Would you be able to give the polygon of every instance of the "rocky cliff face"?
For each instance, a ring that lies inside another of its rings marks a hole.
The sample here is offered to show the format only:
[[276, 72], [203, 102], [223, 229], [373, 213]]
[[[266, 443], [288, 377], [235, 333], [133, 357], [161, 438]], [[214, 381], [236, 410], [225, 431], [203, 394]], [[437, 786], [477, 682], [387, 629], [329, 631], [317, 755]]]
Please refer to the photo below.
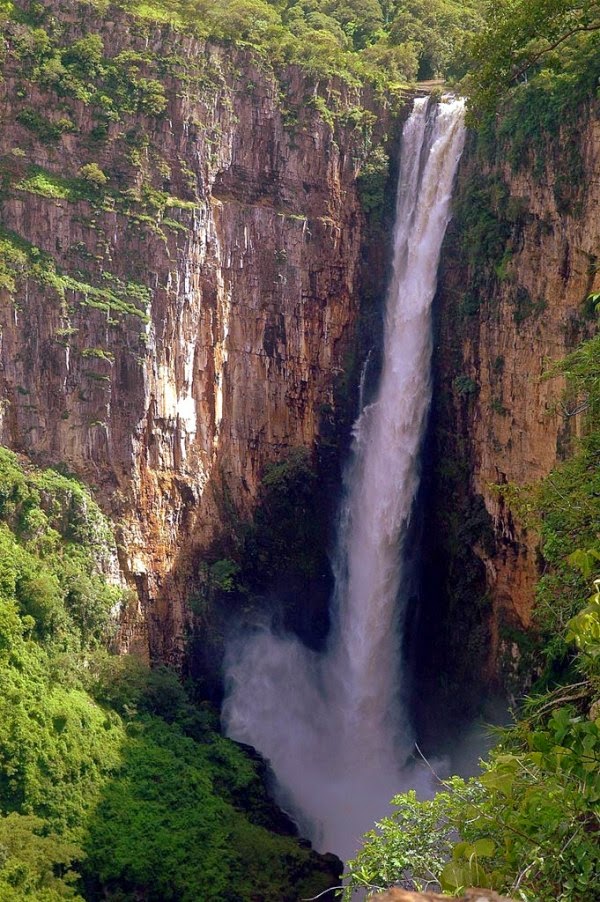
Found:
[[[385, 274], [385, 255], [375, 241], [365, 270], [365, 226], [355, 183], [373, 126], [380, 138], [390, 125], [390, 111], [340, 83], [318, 84], [293, 67], [276, 77], [252, 52], [204, 43], [163, 26], [136, 21], [113, 9], [108, 20], [77, 4], [61, 3], [59, 16], [47, 4], [32, 38], [31, 25], [12, 21], [5, 36], [4, 80], [0, 85], [2, 250], [10, 265], [0, 276], [0, 441], [43, 462], [66, 465], [96, 489], [99, 500], [120, 524], [120, 565], [141, 599], [124, 617], [120, 644], [165, 660], [179, 660], [191, 619], [185, 601], [203, 553], [252, 514], [264, 466], [292, 447], [314, 447], [335, 418], [335, 384], [346, 371], [359, 317], [359, 296], [377, 296]], [[539, 565], [536, 537], [494, 486], [534, 481], [549, 472], [580, 427], [576, 406], [563, 405], [561, 379], [541, 380], [549, 359], [560, 359], [587, 331], [584, 298], [599, 285], [595, 267], [600, 241], [600, 136], [597, 109], [590, 109], [579, 128], [580, 185], [566, 186], [556, 145], [512, 170], [499, 149], [495, 163], [474, 142], [464, 155], [441, 273], [433, 418], [425, 470], [428, 531], [424, 622], [438, 604], [440, 588], [447, 600], [446, 615], [423, 629], [435, 649], [461, 644], [458, 682], [467, 687], [473, 667], [495, 681], [501, 661], [514, 653], [510, 635], [529, 626]], [[363, 328], [377, 332], [378, 318], [363, 311]]]
[[[511, 169], [500, 146], [492, 163], [474, 139], [463, 158], [456, 193], [456, 216], [448, 232], [439, 291], [435, 394], [428, 478], [430, 524], [438, 524], [428, 559], [436, 574], [428, 589], [448, 597], [445, 646], [452, 645], [453, 669], [464, 686], [481, 667], [492, 684], [519, 654], [511, 638], [531, 625], [536, 581], [543, 565], [538, 552], [538, 538], [511, 503], [510, 489], [498, 492], [498, 486], [530, 484], [547, 475], [568, 450], [571, 439], [582, 428], [576, 399], [565, 400], [563, 378], [543, 379], [552, 361], [560, 360], [589, 332], [593, 321], [585, 299], [600, 286], [597, 263], [600, 246], [600, 123], [597, 107], [583, 111], [576, 136], [563, 134], [519, 166]], [[580, 152], [580, 178], [565, 187], [563, 147], [567, 138]]]
[[[321, 88], [291, 68], [279, 81], [250, 53], [202, 43], [159, 26], [140, 25], [117, 13], [101, 21], [90, 8], [61, 6], [60, 46], [80, 48], [82, 36], [96, 32], [102, 37], [107, 100], [91, 101], [45, 61], [36, 77], [24, 29], [13, 23], [7, 36], [8, 55], [0, 95], [2, 126], [2, 226], [16, 265], [1, 294], [0, 441], [47, 464], [63, 463], [97, 489], [100, 501], [120, 522], [121, 565], [139, 592], [145, 617], [131, 610], [122, 629], [122, 644], [170, 661], [179, 657], [186, 628], [184, 578], [199, 549], [206, 548], [234, 515], [243, 518], [253, 508], [261, 469], [288, 447], [313, 445], [320, 432], [322, 411], [331, 410], [334, 383], [342, 367], [357, 317], [363, 221], [354, 180], [366, 150], [365, 133], [350, 113], [362, 98], [333, 83]], [[118, 76], [140, 97], [137, 110], [116, 108], [109, 92]], [[76, 73], [92, 63], [63, 55], [61, 65]], [[340, 115], [322, 117], [315, 107], [335, 102]]]

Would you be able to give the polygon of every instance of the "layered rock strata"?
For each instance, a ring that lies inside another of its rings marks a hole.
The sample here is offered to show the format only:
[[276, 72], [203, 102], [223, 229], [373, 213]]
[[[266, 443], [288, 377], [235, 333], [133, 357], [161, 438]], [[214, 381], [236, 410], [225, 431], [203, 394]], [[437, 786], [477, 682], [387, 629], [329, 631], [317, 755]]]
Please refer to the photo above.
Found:
[[[498, 682], [499, 670], [510, 670], [519, 654], [510, 637], [531, 627], [536, 582], [540, 574], [539, 538], [511, 498], [510, 485], [523, 486], [543, 479], [568, 452], [583, 423], [578, 399], [565, 399], [563, 377], [545, 378], [553, 361], [559, 361], [595, 328], [587, 297], [600, 289], [597, 261], [600, 250], [600, 124], [597, 105], [582, 112], [576, 137], [571, 130], [548, 142], [544, 153], [537, 151], [517, 169], [510, 166], [500, 146], [492, 163], [473, 138], [461, 164], [455, 199], [456, 217], [449, 230], [440, 277], [431, 454], [429, 515], [436, 524], [429, 562], [442, 561], [431, 587], [455, 599], [444, 641], [447, 653], [461, 657], [450, 636], [454, 622], [465, 636], [462, 685], [469, 686], [469, 675], [483, 668], [488, 686]], [[581, 177], [565, 186], [565, 155], [562, 151], [566, 142], [575, 143], [580, 162]], [[462, 561], [460, 573], [449, 561], [452, 556]], [[469, 648], [468, 633], [475, 639]]]
[[[9, 56], [0, 90], [5, 188], [1, 208], [2, 228], [34, 245], [31, 269], [39, 252], [51, 259], [60, 284], [23, 274], [14, 290], [3, 290], [0, 307], [0, 441], [45, 464], [64, 464], [96, 489], [101, 504], [120, 521], [121, 566], [138, 591], [145, 617], [133, 608], [124, 618], [120, 643], [166, 661], [179, 659], [187, 627], [184, 580], [177, 577], [231, 520], [251, 512], [262, 468], [287, 448], [312, 445], [319, 436], [322, 410], [331, 410], [333, 393], [356, 322], [363, 219], [357, 197], [356, 177], [367, 148], [365, 132], [351, 116], [323, 117], [316, 109], [334, 98], [338, 110], [349, 112], [366, 99], [340, 83], [321, 87], [293, 68], [275, 77], [259, 59], [231, 47], [207, 44], [157, 25], [139, 26], [113, 9], [109, 20], [100, 20], [89, 7], [61, 5], [67, 44], [93, 32], [101, 36], [108, 59], [137, 52], [137, 73], [147, 74], [148, 60], [161, 60], [166, 106], [158, 115], [125, 112], [107, 123], [88, 102], [61, 96], [38, 80], [23, 97], [22, 73]], [[89, 161], [95, 161], [108, 183], [90, 186]], [[60, 134], [52, 140], [36, 125], [43, 113]], [[40, 188], [40, 173], [48, 173], [65, 191]], [[140, 203], [154, 197], [159, 192], [160, 210]], [[15, 44], [19, 37], [16, 25], [7, 39]], [[90, 190], [84, 197], [80, 188], [87, 177]]]

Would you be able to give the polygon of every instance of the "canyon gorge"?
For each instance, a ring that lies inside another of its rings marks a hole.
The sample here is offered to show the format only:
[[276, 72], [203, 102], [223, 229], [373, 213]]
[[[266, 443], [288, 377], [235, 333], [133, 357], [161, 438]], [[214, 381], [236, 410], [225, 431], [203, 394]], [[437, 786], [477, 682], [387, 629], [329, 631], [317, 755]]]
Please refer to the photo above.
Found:
[[[119, 523], [120, 566], [141, 600], [123, 625], [122, 642], [155, 659], [181, 662], [193, 616], [185, 601], [195, 590], [195, 568], [231, 530], [232, 521], [251, 517], [265, 466], [301, 446], [313, 451], [340, 422], [346, 431], [353, 418], [361, 354], [378, 326], [389, 258], [390, 235], [368, 233], [361, 210], [357, 178], [366, 153], [365, 126], [353, 127], [352, 112], [363, 102], [373, 144], [394, 147], [410, 103], [398, 113], [343, 86], [314, 84], [312, 98], [331, 97], [340, 110], [331, 124], [304, 98], [307, 88], [298, 70], [286, 72], [288, 112], [277, 97], [278, 84], [239, 50], [233, 55], [150, 26], [136, 40], [117, 13], [113, 21], [92, 23], [115, 52], [132, 43], [181, 65], [179, 53], [194, 60], [189, 91], [176, 93], [176, 75], [169, 73], [167, 118], [156, 121], [135, 117], [111, 126], [98, 155], [102, 168], [122, 187], [134, 191], [148, 184], [169, 190], [167, 225], [86, 199], [63, 200], [29, 187], [24, 176], [29, 163], [57, 174], [76, 172], [88, 161], [93, 118], [83, 102], [71, 103], [76, 129], [49, 145], [20, 122], [28, 102], [44, 107], [44, 94], [19, 100], [17, 72], [2, 83], [6, 180], [17, 186], [3, 199], [2, 222], [49, 256], [63, 273], [87, 270], [90, 283], [54, 291], [30, 278], [22, 311], [5, 288], [2, 310], [2, 443], [44, 463], [64, 463], [94, 487], [103, 506]], [[593, 269], [598, 243], [598, 121], [595, 107], [580, 110], [581, 183], [569, 212], [558, 209], [555, 188], [559, 178], [549, 149], [537, 177], [500, 159], [482, 165], [473, 137], [459, 172], [457, 207], [472, 188], [473, 173], [505, 192], [483, 198], [504, 233], [497, 263], [504, 261], [500, 278], [491, 273], [472, 312], [463, 297], [478, 265], [456, 219], [442, 256], [434, 362], [437, 398], [433, 428], [439, 456], [469, 461], [463, 491], [482, 498], [496, 547], [490, 553], [474, 539], [473, 552], [483, 562], [482, 582], [492, 595], [490, 618], [528, 626], [536, 574], [535, 542], [490, 487], [503, 482], [527, 483], [547, 473], [561, 456], [561, 440], [578, 422], [561, 411], [562, 380], [540, 381], [549, 360], [559, 359], [585, 335], [581, 304], [597, 284]], [[357, 339], [361, 303], [375, 325]], [[491, 679], [500, 659], [495, 645], [484, 667]], [[73, 7], [70, 40], [82, 36]], [[27, 163], [12, 151], [27, 149]], [[393, 196], [393, 175], [385, 189]]]
[[403, 130], [394, 233], [392, 273], [386, 302], [384, 352], [379, 388], [372, 402], [363, 406], [353, 428], [352, 460], [346, 471], [333, 564], [335, 577], [331, 632], [324, 655], [317, 656], [291, 637], [260, 629], [238, 636], [227, 651], [225, 673], [228, 692], [222, 713], [227, 735], [256, 747], [272, 764], [281, 789], [282, 800], [317, 848], [348, 858], [358, 849], [359, 839], [400, 789], [420, 783], [418, 772], [408, 764], [413, 748], [411, 716], [404, 708], [405, 676], [398, 665], [410, 583], [405, 564], [415, 551], [405, 548], [419, 479], [421, 446], [430, 399], [431, 313], [440, 250], [449, 217], [453, 181], [464, 143], [464, 102], [449, 97], [437, 105], [418, 98]]
[[[330, 809], [336, 791], [346, 798], [366, 759], [375, 772], [363, 789], [373, 806], [359, 832], [366, 830], [394, 793], [413, 787], [398, 777], [417, 739], [427, 755], [443, 757], [490, 699], [511, 705], [530, 688], [540, 667], [530, 664], [537, 582], [546, 569], [537, 528], [516, 490], [547, 477], [585, 433], [585, 410], [554, 365], [596, 331], [589, 298], [600, 291], [600, 125], [598, 100], [586, 96], [560, 128], [518, 147], [502, 134], [467, 129], [449, 150], [457, 168], [427, 176], [449, 204], [435, 221], [432, 200], [417, 228], [436, 249], [410, 270], [431, 303], [423, 350], [401, 318], [399, 361], [425, 355], [426, 369], [387, 386], [386, 298], [402, 278], [401, 296], [413, 289], [393, 250], [415, 218], [418, 191], [396, 206], [396, 184], [422, 172], [436, 123], [423, 117], [419, 141], [406, 138], [416, 111], [461, 107], [462, 101], [440, 102], [437, 86], [388, 92], [340, 77], [312, 74], [293, 62], [273, 70], [253, 48], [210, 39], [119, 7], [46, 0], [39, 20], [52, 36], [44, 66], [32, 71], [33, 43], [26, 20], [15, 16], [7, 27], [0, 97], [0, 238], [8, 263], [0, 273], [0, 442], [27, 466], [52, 467], [84, 484], [114, 530], [115, 542], [102, 568], [123, 593], [110, 645], [115, 652], [180, 673], [214, 709], [223, 703], [226, 734], [262, 752], [282, 782], [277, 799], [319, 850], [347, 857], [356, 849], [328, 826], [324, 837], [294, 801], [286, 769], [295, 752], [303, 758], [317, 809]], [[368, 460], [374, 434], [401, 434], [392, 417], [379, 424], [377, 411], [410, 393], [417, 378], [421, 403], [403, 413], [414, 429], [407, 462], [390, 455]], [[324, 706], [318, 755], [307, 724], [300, 740], [284, 718], [282, 736], [261, 742], [274, 708], [304, 719]], [[386, 558], [365, 550], [384, 519], [380, 499], [367, 518], [376, 472], [387, 477], [378, 494], [393, 506]], [[66, 46], [61, 64], [102, 80], [101, 99], [92, 102], [46, 62]], [[317, 755], [337, 766], [347, 756], [348, 783], [339, 788], [330, 774], [321, 787], [307, 763]], [[380, 623], [351, 582], [365, 580], [391, 602]], [[361, 661], [361, 643], [340, 641], [353, 631], [373, 638], [369, 660]], [[395, 630], [399, 590], [405, 610], [400, 637]], [[332, 883], [337, 865], [313, 855]], [[282, 825], [263, 797], [265, 823]], [[404, 565], [391, 579], [401, 546]], [[295, 831], [282, 814], [283, 834]]]

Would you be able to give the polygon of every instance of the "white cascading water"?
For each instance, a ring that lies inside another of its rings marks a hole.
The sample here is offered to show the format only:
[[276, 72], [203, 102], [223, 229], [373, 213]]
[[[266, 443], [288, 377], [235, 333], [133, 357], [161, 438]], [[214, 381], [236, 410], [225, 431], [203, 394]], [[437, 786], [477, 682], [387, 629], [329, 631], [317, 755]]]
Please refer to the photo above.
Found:
[[459, 98], [437, 104], [418, 98], [403, 130], [394, 240], [393, 274], [387, 300], [383, 368], [376, 400], [362, 411], [354, 427], [353, 460], [348, 470], [334, 565], [335, 584], [332, 625], [328, 647], [323, 655], [309, 650], [293, 636], [274, 635], [268, 623], [256, 623], [228, 645], [225, 664], [227, 693], [222, 716], [227, 735], [254, 746], [270, 761], [278, 782], [278, 799], [317, 848], [347, 858], [357, 850], [362, 833], [387, 812], [390, 797], [414, 785], [419, 778], [408, 762], [413, 746], [411, 727], [402, 703], [402, 680], [398, 665], [403, 614], [402, 583], [403, 542], [419, 482], [419, 453], [430, 399], [431, 311], [442, 241], [450, 215], [452, 185], [464, 142], [464, 105]]

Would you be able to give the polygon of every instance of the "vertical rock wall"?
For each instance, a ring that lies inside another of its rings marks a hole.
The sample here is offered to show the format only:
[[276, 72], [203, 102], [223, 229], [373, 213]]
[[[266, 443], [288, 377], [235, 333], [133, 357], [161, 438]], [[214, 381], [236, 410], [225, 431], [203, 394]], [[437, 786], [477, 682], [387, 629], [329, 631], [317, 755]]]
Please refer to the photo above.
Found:
[[[122, 645], [144, 649], [148, 641], [152, 656], [174, 661], [180, 653], [186, 629], [185, 588], [178, 576], [227, 524], [228, 498], [241, 517], [253, 509], [261, 469], [289, 446], [312, 446], [319, 435], [321, 410], [333, 404], [333, 389], [356, 323], [363, 220], [354, 183], [367, 143], [360, 127], [325, 122], [312, 103], [320, 87], [292, 68], [279, 81], [248, 53], [202, 43], [155, 26], [138, 29], [125, 17], [83, 24], [72, 7], [71, 40], [97, 29], [110, 56], [132, 49], [162, 60], [168, 104], [162, 116], [124, 114], [98, 142], [94, 130], [98, 123], [90, 106], [33, 85], [24, 100], [19, 72], [8, 70], [0, 87], [3, 162], [9, 188], [2, 194], [1, 226], [22, 237], [51, 258], [63, 282], [57, 287], [24, 274], [13, 291], [2, 290], [0, 305], [0, 441], [46, 464], [64, 464], [97, 489], [100, 502], [120, 523], [122, 567], [139, 591], [145, 618], [132, 611], [124, 621]], [[100, 165], [113, 195], [50, 197], [26, 181], [33, 165], [64, 179], [74, 179], [91, 159]], [[72, 125], [55, 142], [45, 142], [18, 116], [26, 106], [47, 114], [53, 123], [68, 114]], [[167, 207], [149, 215], [127, 199], [148, 195], [148, 187], [168, 193]], [[365, 100], [341, 85], [329, 84], [320, 94], [335, 94], [341, 111]]]
[[[543, 379], [552, 361], [560, 360], [586, 336], [595, 323], [585, 299], [600, 286], [597, 262], [600, 251], [600, 124], [597, 107], [581, 111], [580, 130], [548, 141], [546, 151], [515, 171], [496, 154], [497, 163], [486, 162], [474, 137], [462, 161], [455, 199], [456, 216], [450, 228], [443, 257], [439, 294], [434, 406], [427, 476], [430, 535], [429, 564], [435, 573], [428, 592], [445, 598], [447, 603], [436, 646], [465, 687], [464, 708], [468, 706], [473, 675], [483, 671], [489, 685], [497, 682], [499, 671], [508, 667], [517, 652], [510, 633], [530, 628], [536, 583], [541, 568], [537, 537], [496, 487], [512, 483], [519, 487], [543, 478], [567, 452], [572, 438], [582, 427], [576, 404], [565, 403], [563, 378]], [[565, 203], [563, 172], [559, 170], [564, 141], [577, 141], [582, 177], [570, 185]]]

